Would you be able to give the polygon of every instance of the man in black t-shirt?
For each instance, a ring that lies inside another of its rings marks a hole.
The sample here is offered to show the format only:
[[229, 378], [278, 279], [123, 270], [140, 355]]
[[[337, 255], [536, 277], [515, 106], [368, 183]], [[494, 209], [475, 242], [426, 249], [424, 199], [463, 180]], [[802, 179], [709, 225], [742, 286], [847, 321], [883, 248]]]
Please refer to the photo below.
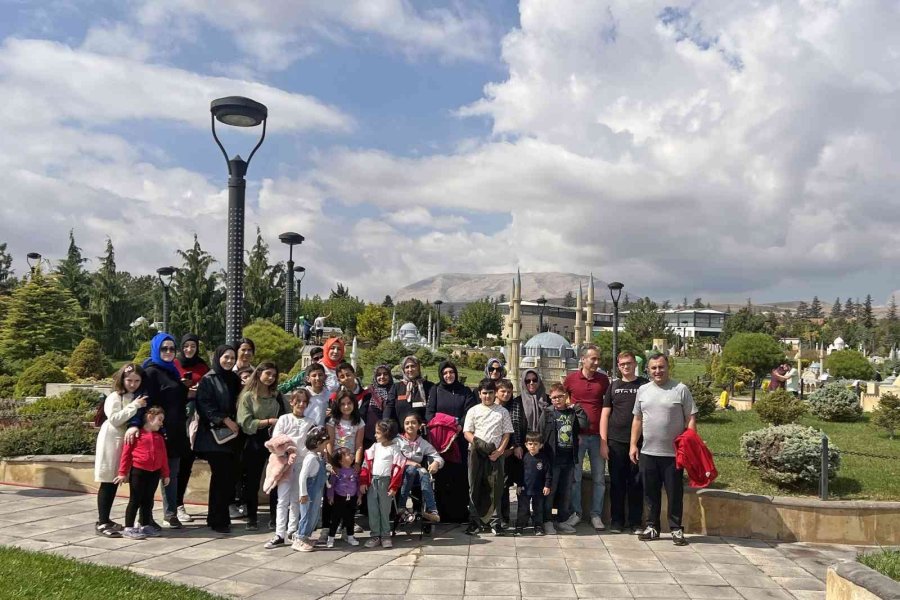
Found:
[[649, 381], [645, 378], [636, 376], [636, 358], [631, 352], [623, 351], [617, 357], [617, 365], [623, 377], [612, 381], [604, 396], [600, 421], [601, 455], [609, 462], [610, 492], [611, 533], [621, 533], [623, 529], [636, 533], [640, 533], [643, 504], [643, 492], [638, 467], [629, 459], [629, 446], [633, 417], [632, 413], [638, 389]]

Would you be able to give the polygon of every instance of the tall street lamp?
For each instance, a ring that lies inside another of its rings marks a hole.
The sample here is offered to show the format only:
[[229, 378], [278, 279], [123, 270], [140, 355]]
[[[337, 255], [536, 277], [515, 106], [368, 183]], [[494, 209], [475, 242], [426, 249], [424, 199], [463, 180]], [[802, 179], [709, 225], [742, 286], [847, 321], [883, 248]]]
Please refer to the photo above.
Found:
[[162, 331], [169, 333], [169, 295], [173, 277], [178, 270], [171, 266], [157, 268], [158, 277], [163, 289], [163, 324]]
[[624, 286], [621, 282], [610, 282], [608, 286], [613, 304], [613, 334], [612, 357], [612, 374], [615, 379], [617, 370], [618, 344], [618, 319], [619, 315], [618, 310], [618, 305], [622, 290]]
[[433, 305], [437, 306], [437, 319], [436, 342], [436, 349], [440, 347], [441, 323], [441, 306], [444, 302], [441, 300], [435, 300]]
[[[243, 278], [244, 224], [246, 184], [245, 176], [250, 162], [266, 137], [267, 106], [244, 97], [232, 96], [213, 100], [211, 104], [211, 122], [213, 136], [227, 162], [229, 174], [228, 247], [226, 289], [226, 343], [233, 344], [240, 338], [243, 320]], [[216, 132], [216, 120], [226, 125], [238, 127], [253, 127], [262, 124], [262, 134], [246, 161], [237, 155], [230, 159]]]
[[289, 258], [287, 262], [287, 272], [285, 292], [284, 327], [286, 332], [290, 333], [293, 331], [294, 319], [294, 306], [293, 302], [294, 290], [294, 264], [292, 256], [294, 246], [302, 244], [305, 238], [300, 234], [293, 232], [286, 232], [279, 235], [279, 240], [283, 243], [289, 246]]
[[539, 333], [544, 332], [544, 322], [543, 320], [545, 307], [548, 301], [543, 295], [535, 301], [540, 305], [539, 322]]
[[33, 275], [36, 269], [40, 267], [42, 256], [40, 253], [34, 252], [29, 252], [26, 256], [26, 260], [32, 274]]

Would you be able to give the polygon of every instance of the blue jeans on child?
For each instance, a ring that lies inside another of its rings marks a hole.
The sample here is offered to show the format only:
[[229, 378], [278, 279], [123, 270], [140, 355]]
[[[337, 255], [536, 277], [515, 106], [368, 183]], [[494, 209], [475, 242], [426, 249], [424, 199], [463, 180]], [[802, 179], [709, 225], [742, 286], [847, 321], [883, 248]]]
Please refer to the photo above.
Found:
[[307, 489], [309, 498], [308, 502], [300, 504], [300, 519], [298, 529], [298, 535], [302, 538], [306, 538], [310, 537], [315, 529], [319, 516], [326, 479], [326, 468], [320, 459], [320, 467], [316, 476], [307, 478]]
[[436, 512], [437, 510], [431, 474], [423, 467], [419, 467], [410, 465], [405, 468], [403, 481], [400, 493], [399, 505], [401, 509], [406, 507], [410, 492], [417, 483], [420, 485], [423, 503], [427, 512]]

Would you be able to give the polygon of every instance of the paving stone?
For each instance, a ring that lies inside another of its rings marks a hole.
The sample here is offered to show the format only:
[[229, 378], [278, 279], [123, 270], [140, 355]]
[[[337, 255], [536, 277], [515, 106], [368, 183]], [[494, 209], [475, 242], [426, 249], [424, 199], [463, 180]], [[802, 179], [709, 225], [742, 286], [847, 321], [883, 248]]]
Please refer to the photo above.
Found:
[[627, 598], [633, 598], [632, 594], [625, 584], [601, 584], [597, 583], [587, 584], [582, 584], [576, 583], [574, 586], [577, 597], [581, 598], [604, 599]]
[[729, 584], [720, 575], [712, 573], [707, 574], [701, 573], [684, 573], [672, 572], [672, 576], [676, 582], [682, 585], [709, 586], [726, 586]]
[[61, 556], [78, 559], [84, 559], [96, 555], [105, 553], [106, 551], [102, 549], [70, 545], [68, 546], [61, 546], [47, 550], [47, 552]]
[[518, 558], [519, 569], [550, 569], [563, 570], [567, 569], [566, 560], [561, 558], [556, 559], [530, 558]]
[[410, 579], [414, 571], [415, 567], [411, 566], [399, 566], [389, 565], [373, 569], [364, 575], [364, 578], [371, 579]]
[[826, 592], [820, 591], [792, 590], [791, 589], [791, 594], [798, 600], [826, 600]]
[[825, 584], [821, 581], [811, 577], [780, 577], [776, 576], [771, 578], [782, 587], [790, 591], [798, 590], [817, 591], [825, 591]]
[[745, 575], [737, 574], [730, 574], [726, 572], [720, 572], [720, 574], [732, 587], [751, 588], [779, 588], [778, 584], [770, 578], [766, 576]]
[[659, 560], [653, 558], [651, 559], [625, 559], [614, 561], [619, 570], [638, 571], [658, 571], [663, 572], [667, 570]]
[[426, 579], [453, 580], [466, 580], [466, 569], [453, 567], [415, 567], [410, 577], [415, 580]]
[[295, 575], [288, 572], [262, 568], [254, 568], [234, 575], [228, 578], [238, 581], [263, 585], [270, 587], [274, 587], [295, 579]]
[[518, 562], [516, 556], [474, 556], [470, 554], [467, 564], [468, 567], [483, 568], [514, 569], [518, 567]]
[[[453, 595], [461, 596], [465, 591], [467, 583], [461, 580], [437, 580], [430, 579], [426, 580], [411, 580], [406, 594], [415, 594], [440, 596]], [[501, 594], [507, 593], [498, 588], [496, 593]], [[469, 582], [469, 584], [476, 585], [481, 582]], [[504, 584], [507, 585], [514, 585], [518, 590], [518, 584]], [[481, 591], [472, 593], [483, 593]]]
[[361, 577], [374, 570], [374, 567], [365, 565], [354, 565], [329, 563], [325, 565], [317, 567], [309, 571], [310, 575], [345, 578], [349, 579], [353, 579]]
[[470, 567], [466, 569], [465, 579], [468, 581], [479, 581], [490, 582], [492, 581], [500, 583], [519, 582], [519, 571], [516, 569], [500, 569], [472, 568]]
[[467, 556], [463, 555], [439, 555], [427, 554], [422, 556], [421, 556], [417, 563], [418, 566], [463, 567], [467, 566]]
[[402, 596], [406, 591], [409, 585], [410, 581], [405, 579], [397, 580], [381, 580], [359, 579], [351, 584], [349, 590], [349, 594], [363, 594], [373, 596], [376, 594], [398, 594]]
[[618, 571], [614, 570], [570, 570], [569, 574], [572, 581], [577, 584], [591, 584], [624, 583], [624, 579]]
[[703, 585], [682, 585], [682, 588], [690, 599], [729, 600], [742, 600], [742, 596], [732, 587], [707, 586]]
[[549, 583], [553, 582], [560, 583], [571, 583], [570, 572], [566, 570], [544, 569], [523, 569], [519, 571], [519, 581], [533, 583]]
[[635, 598], [687, 598], [687, 596], [681, 587], [675, 584], [651, 584], [638, 583], [636, 584], [627, 584], [630, 591]]
[[216, 594], [225, 595], [241, 598], [249, 597], [269, 589], [270, 586], [248, 583], [226, 579], [217, 581], [205, 587], [205, 589]]
[[207, 561], [196, 559], [189, 559], [182, 557], [175, 557], [166, 555], [154, 556], [131, 564], [137, 567], [146, 568], [169, 572], [176, 572]]
[[238, 565], [231, 563], [221, 563], [213, 564], [217, 561], [208, 561], [178, 571], [186, 575], [199, 575], [208, 577], [213, 574], [218, 578], [227, 578], [247, 570], [251, 567], [244, 565]]
[[576, 597], [574, 585], [570, 583], [520, 583], [522, 597], [532, 598], [544, 596], [548, 597], [557, 598]]
[[667, 572], [646, 571], [620, 571], [620, 574], [626, 583], [633, 583], [638, 584], [645, 583], [676, 584], [676, 580]]
[[216, 578], [194, 575], [185, 575], [181, 573], [175, 572], [166, 575], [164, 579], [168, 582], [185, 585], [193, 587], [205, 587], [220, 580]]
[[753, 588], [735, 587], [736, 591], [746, 600], [796, 600], [789, 592], [782, 589], [762, 588]]
[[787, 565], [783, 564], [765, 564], [758, 567], [760, 571], [771, 577], [811, 577], [811, 574], [806, 571], [806, 570], [796, 566]]
[[567, 568], [581, 570], [616, 570], [616, 563], [612, 560], [573, 558], [567, 558], [566, 560]]

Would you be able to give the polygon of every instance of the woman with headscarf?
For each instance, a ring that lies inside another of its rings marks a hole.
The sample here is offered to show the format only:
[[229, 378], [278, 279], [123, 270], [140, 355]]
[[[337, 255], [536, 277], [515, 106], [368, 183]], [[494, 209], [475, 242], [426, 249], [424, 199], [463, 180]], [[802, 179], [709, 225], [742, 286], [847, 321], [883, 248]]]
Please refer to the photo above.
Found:
[[[143, 387], [149, 399], [146, 408], [139, 410], [129, 423], [130, 426], [125, 438], [125, 444], [140, 435], [146, 409], [155, 406], [161, 407], [165, 414], [165, 436], [170, 475], [168, 485], [162, 486], [164, 521], [169, 528], [177, 529], [182, 527], [177, 515], [177, 496], [179, 473], [181, 459], [190, 449], [187, 432], [186, 410], [188, 391], [181, 381], [181, 376], [175, 364], [177, 347], [174, 337], [167, 333], [161, 332], [152, 337], [150, 357], [142, 364], [145, 374]], [[154, 522], [141, 525], [157, 529], [159, 525]]]
[[496, 382], [497, 382], [506, 377], [507, 372], [502, 362], [497, 358], [493, 357], [488, 359], [484, 371], [484, 376]]
[[402, 380], [395, 384], [396, 400], [393, 411], [385, 417], [394, 420], [401, 426], [411, 411], [418, 414], [422, 423], [427, 423], [426, 416], [426, 409], [429, 396], [434, 384], [424, 379], [421, 372], [421, 365], [419, 359], [411, 355], [404, 358], [401, 364], [403, 375]]
[[[237, 471], [237, 453], [240, 442], [238, 438], [239, 426], [237, 422], [237, 400], [240, 389], [239, 377], [232, 371], [236, 358], [236, 352], [232, 346], [222, 345], [216, 349], [211, 370], [201, 380], [197, 391], [196, 404], [199, 417], [198, 430], [194, 448], [197, 456], [206, 460], [210, 468], [210, 477], [207, 518], [207, 525], [218, 533], [231, 533], [231, 520], [229, 506], [234, 494]], [[222, 442], [233, 434], [233, 439]]]
[[336, 337], [327, 339], [323, 347], [323, 356], [320, 362], [325, 368], [326, 372], [326, 379], [325, 386], [329, 396], [333, 393], [336, 392], [340, 385], [336, 372], [338, 367], [343, 361], [345, 353], [345, 345], [343, 339]]
[[[200, 354], [200, 341], [198, 335], [191, 333], [187, 333], [180, 339], [180, 351], [175, 360], [175, 365], [181, 377], [181, 382], [188, 389], [187, 422], [190, 423], [195, 413], [195, 405], [194, 400], [200, 379], [209, 371], [209, 367]], [[177, 485], [177, 517], [180, 522], [192, 522], [193, 518], [186, 510], [184, 506], [184, 497], [191, 474], [195, 457], [192, 449], [187, 447], [180, 461]]]
[[[526, 435], [529, 431], [541, 431], [544, 410], [549, 404], [539, 373], [535, 370], [529, 368], [521, 375], [520, 384], [521, 395], [517, 396], [508, 402], [506, 406], [510, 414], [513, 425], [513, 432], [511, 436], [510, 445], [513, 454], [507, 458], [505, 466], [506, 488], [515, 485], [518, 489], [524, 482], [523, 464], [522, 460], [526, 451], [525, 447]], [[503, 503], [503, 516], [506, 521], [509, 516], [508, 500]]]
[[[434, 475], [434, 485], [439, 513], [444, 521], [460, 523], [469, 521], [468, 511], [469, 493], [467, 465], [467, 455], [468, 447], [463, 436], [459, 435], [456, 442], [462, 462], [453, 462], [447, 459], [445, 466]], [[474, 392], [459, 381], [457, 366], [449, 361], [443, 361], [439, 367], [440, 382], [431, 388], [426, 407], [426, 419], [429, 421], [440, 413], [456, 419], [461, 429], [467, 411], [479, 402]], [[449, 453], [444, 453], [445, 460]]]
[[394, 419], [395, 407], [397, 396], [390, 366], [383, 364], [375, 368], [372, 383], [360, 405], [360, 415], [365, 423], [363, 443], [366, 450], [375, 442], [375, 426], [378, 421], [385, 419]]

